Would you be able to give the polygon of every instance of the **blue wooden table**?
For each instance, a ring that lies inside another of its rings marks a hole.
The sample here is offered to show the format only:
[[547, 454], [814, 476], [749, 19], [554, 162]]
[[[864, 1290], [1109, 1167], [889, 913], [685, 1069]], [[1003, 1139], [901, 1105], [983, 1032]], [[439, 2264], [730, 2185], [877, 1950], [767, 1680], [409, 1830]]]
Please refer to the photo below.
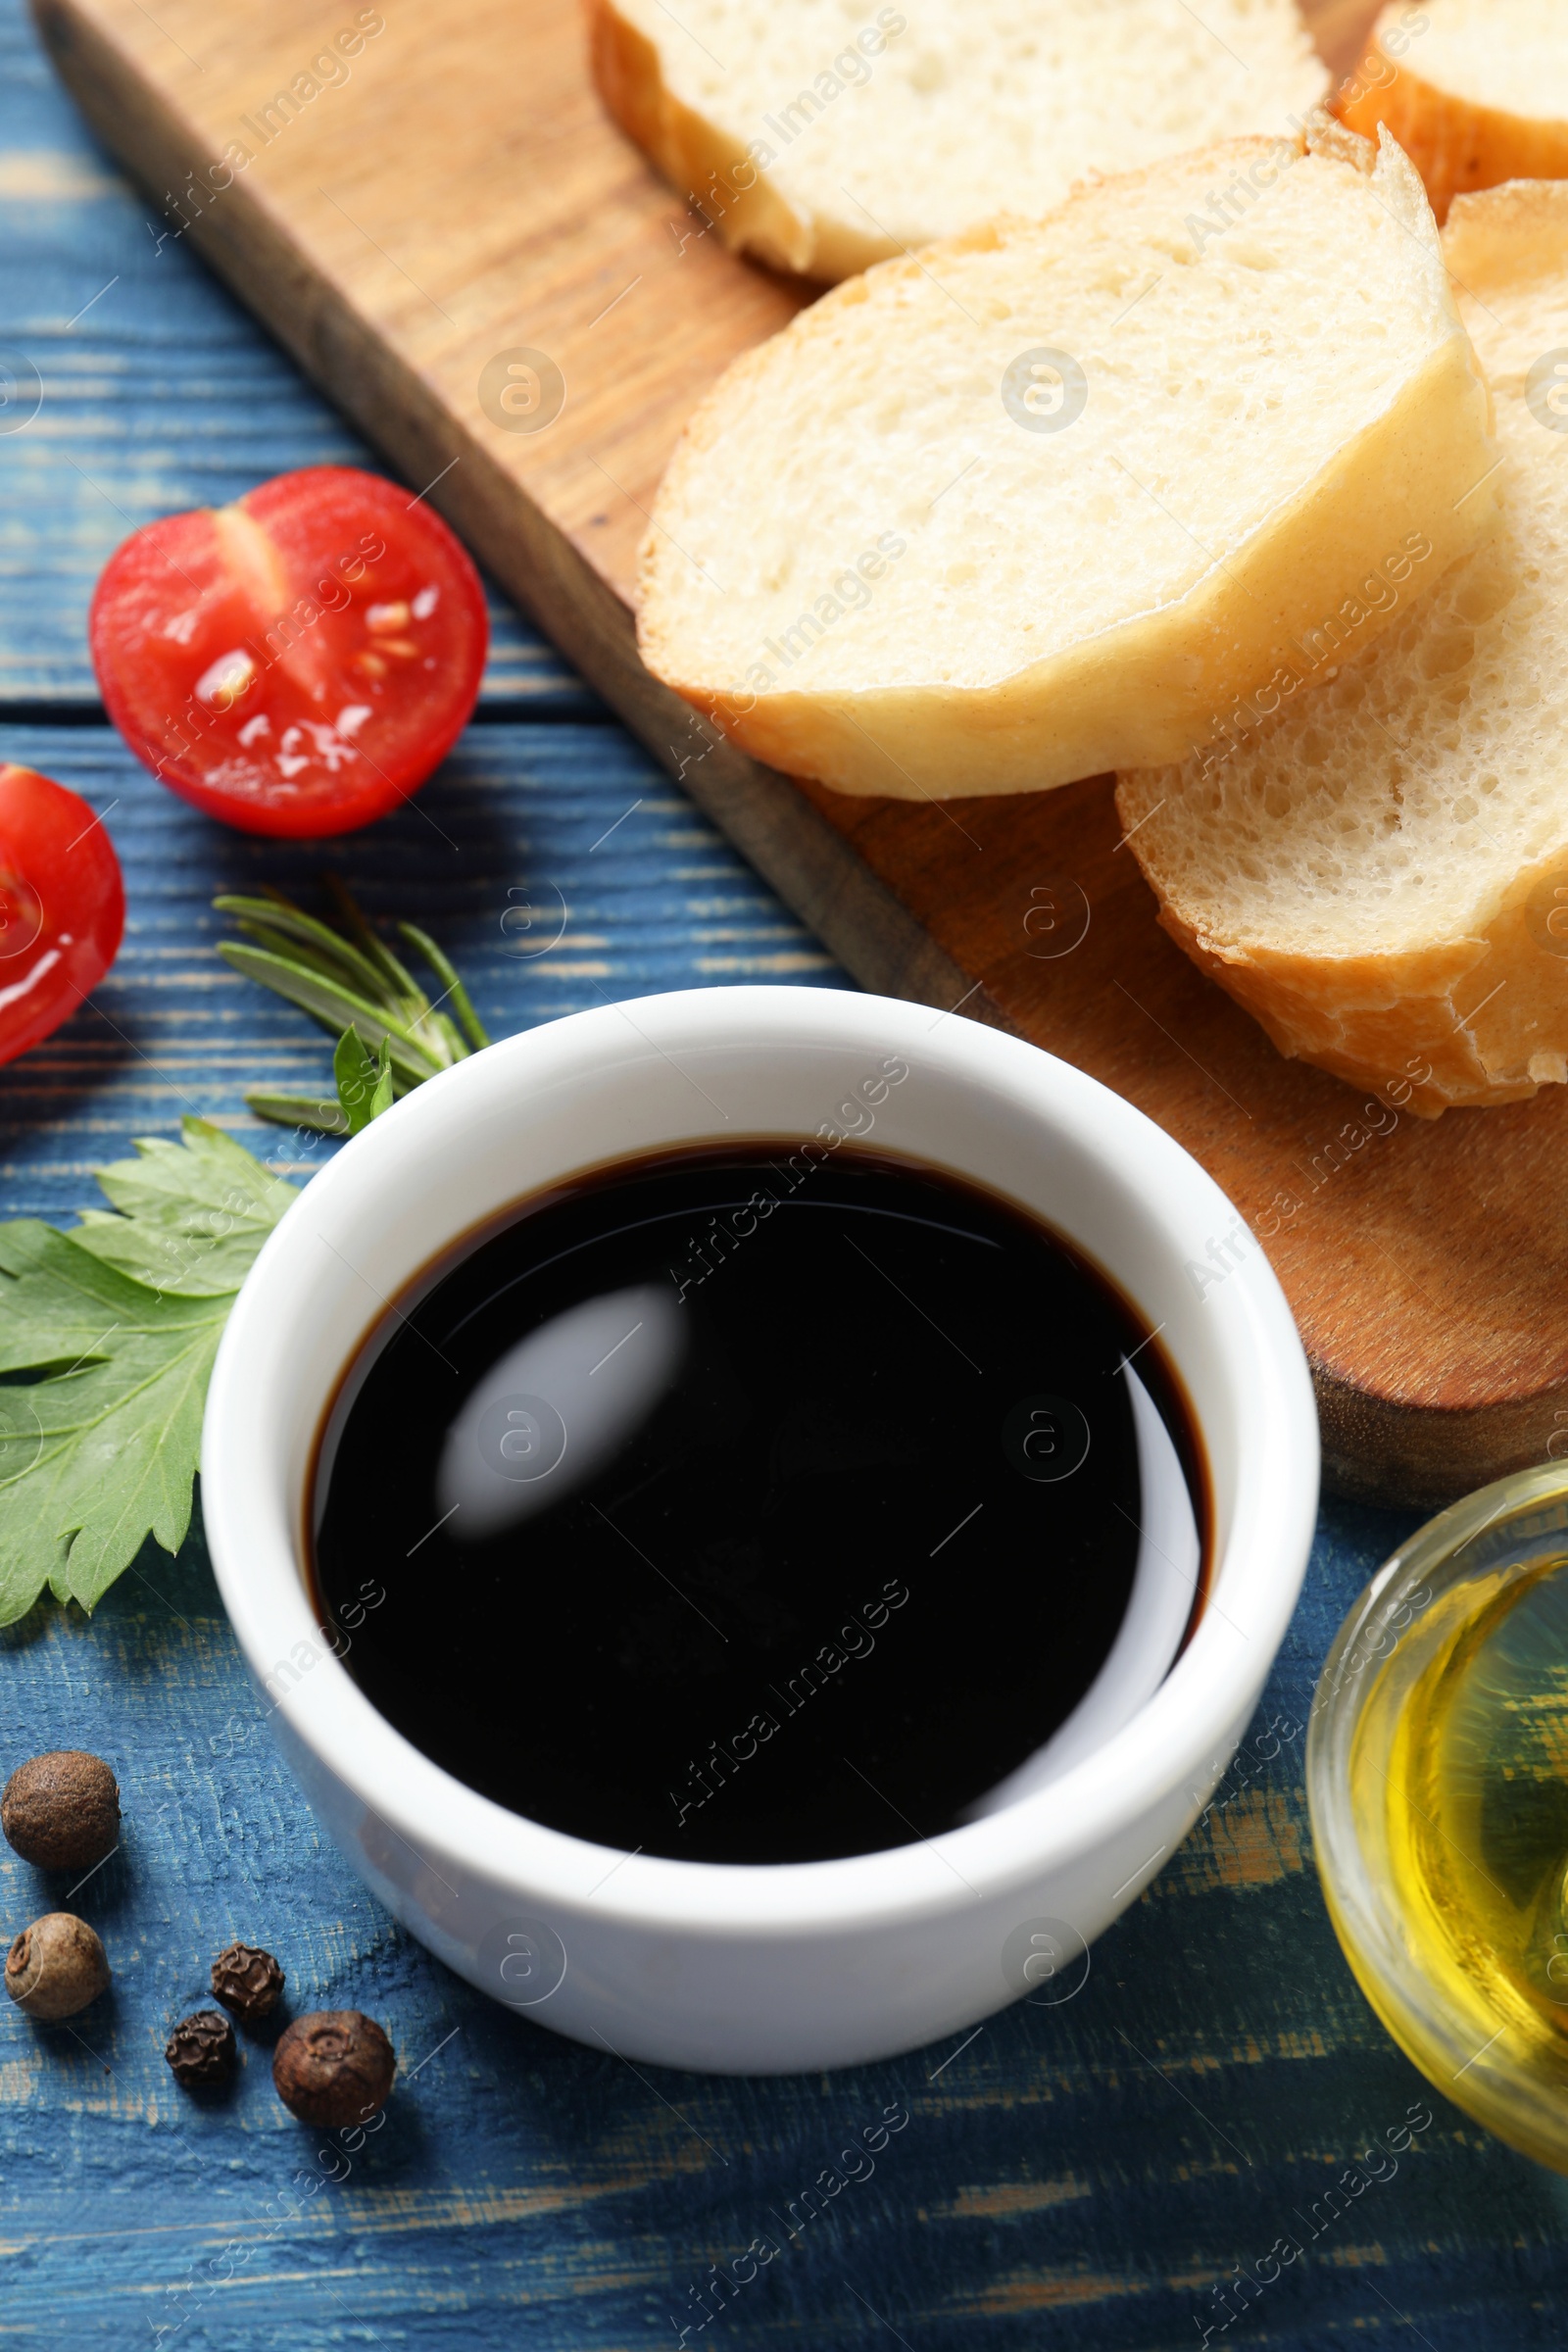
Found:
[[[47, 1606], [0, 1638], [0, 1773], [40, 1747], [86, 1744], [111, 1758], [125, 1793], [124, 1846], [73, 1899], [111, 1949], [115, 1990], [71, 2028], [0, 2016], [0, 2344], [299, 2348], [345, 2344], [546, 2352], [690, 2344], [954, 2352], [1186, 2346], [1208, 2340], [1298, 2348], [1352, 2341], [1505, 2352], [1568, 2341], [1568, 2186], [1489, 2139], [1421, 2082], [1371, 2017], [1333, 1942], [1312, 1870], [1301, 1778], [1303, 1731], [1316, 1670], [1345, 1606], [1403, 1528], [1395, 1519], [1332, 1504], [1263, 1709], [1206, 1820], [1095, 1953], [1088, 1980], [1070, 2002], [1013, 2008], [970, 2038], [859, 2073], [741, 2082], [637, 2071], [490, 2006], [400, 1932], [325, 1844], [270, 1740], [217, 1597], [198, 1529], [177, 1561], [149, 1549], [90, 1621]], [[83, 136], [15, 0], [0, 0], [0, 344], [24, 351], [45, 384], [38, 416], [0, 439], [0, 755], [59, 776], [104, 812], [127, 875], [126, 944], [94, 1004], [0, 1080], [0, 1209], [66, 1221], [95, 1199], [91, 1168], [194, 1108], [277, 1155], [289, 1139], [246, 1117], [246, 1086], [314, 1087], [327, 1067], [319, 1034], [217, 961], [212, 893], [270, 880], [300, 892], [335, 864], [372, 909], [415, 916], [446, 941], [498, 1034], [611, 997], [755, 978], [842, 985], [831, 962], [517, 616], [501, 609], [482, 709], [419, 808], [323, 849], [260, 844], [211, 825], [152, 783], [104, 723], [84, 651], [84, 609], [97, 569], [125, 531], [163, 511], [232, 496], [277, 468], [368, 455], [182, 248], [156, 245], [146, 207]], [[260, 2043], [227, 2100], [199, 2105], [174, 2088], [161, 2054], [170, 2024], [205, 1997], [209, 1958], [236, 1934], [280, 1954], [297, 2006], [361, 2006], [386, 2023], [403, 2069], [384, 2128], [361, 2146], [303, 2131], [275, 2102]], [[756, 2279], [724, 2299], [711, 2283], [881, 2109], [897, 2103], [909, 2124]], [[0, 1863], [0, 1922], [9, 1932], [64, 1893], [8, 1853]], [[1421, 2129], [1395, 2161], [1380, 2146], [1413, 2111]], [[527, 900], [557, 918], [528, 934], [510, 911]]]

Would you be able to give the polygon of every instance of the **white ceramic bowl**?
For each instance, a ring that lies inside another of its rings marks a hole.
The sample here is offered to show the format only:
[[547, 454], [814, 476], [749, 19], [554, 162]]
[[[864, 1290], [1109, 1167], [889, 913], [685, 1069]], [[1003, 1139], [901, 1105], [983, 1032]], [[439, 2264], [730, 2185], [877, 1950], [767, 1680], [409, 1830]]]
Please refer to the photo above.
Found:
[[[270, 1719], [318, 1813], [361, 1877], [407, 1927], [461, 1975], [552, 2029], [641, 2060], [726, 2072], [812, 2069], [876, 2059], [962, 2030], [1024, 1993], [1060, 1998], [1085, 1946], [1140, 1893], [1203, 1806], [1250, 1718], [1297, 1599], [1315, 1519], [1319, 1439], [1308, 1372], [1288, 1306], [1262, 1252], [1224, 1195], [1182, 1149], [1123, 1101], [1072, 1067], [1005, 1035], [912, 1004], [848, 993], [761, 987], [683, 992], [579, 1013], [502, 1043], [417, 1089], [321, 1169], [268, 1242], [235, 1303], [211, 1383], [203, 1442], [203, 1510], [220, 1587], [249, 1663], [276, 1704]], [[1159, 1334], [1197, 1410], [1212, 1478], [1214, 1524], [1211, 1593], [1192, 1640], [1143, 1711], [1058, 1782], [941, 1838], [857, 1858], [776, 1867], [718, 1865], [618, 1854], [530, 1822], [471, 1791], [421, 1755], [374, 1710], [321, 1639], [304, 1571], [302, 1530], [315, 1438], [343, 1373], [385, 1310], [445, 1246], [498, 1210], [573, 1171], [682, 1141], [844, 1131], [949, 1168], [1036, 1210], [1102, 1266]], [[910, 1076], [868, 1107], [863, 1083], [890, 1056]]]

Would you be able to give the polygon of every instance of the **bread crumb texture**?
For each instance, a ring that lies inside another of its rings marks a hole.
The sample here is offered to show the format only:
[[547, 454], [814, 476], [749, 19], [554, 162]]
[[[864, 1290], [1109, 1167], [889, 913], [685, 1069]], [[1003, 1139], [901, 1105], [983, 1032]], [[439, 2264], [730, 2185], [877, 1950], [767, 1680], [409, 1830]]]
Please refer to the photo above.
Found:
[[[666, 473], [643, 554], [640, 641], [648, 664], [763, 758], [849, 790], [911, 796], [1039, 789], [1111, 766], [1179, 758], [1209, 735], [1214, 710], [1274, 673], [1297, 634], [1337, 609], [1373, 564], [1414, 539], [1439, 565], [1474, 540], [1491, 510], [1489, 402], [1451, 301], [1424, 193], [1397, 148], [1372, 149], [1321, 119], [1314, 138], [1227, 142], [1085, 190], [1041, 223], [1005, 218], [841, 286], [730, 369], [694, 416]], [[1370, 638], [1385, 615], [1371, 605], [1359, 625]]]
[[1325, 98], [1328, 80], [1293, 0], [1208, 0], [1196, 12], [1179, 0], [684, 0], [673, 12], [657, 0], [600, 0], [595, 48], [606, 97], [683, 193], [695, 195], [725, 228], [730, 200], [759, 174], [777, 204], [740, 208], [735, 239], [793, 269], [832, 276], [963, 229], [1000, 211], [1038, 216], [1054, 208], [1087, 173], [1135, 170], [1182, 150], [1245, 133], [1279, 134]]
[[1496, 516], [1479, 546], [1428, 586], [1415, 566], [1397, 580], [1385, 568], [1376, 591], [1394, 600], [1382, 641], [1359, 653], [1349, 629], [1271, 716], [1240, 705], [1205, 753], [1176, 768], [1123, 775], [1117, 804], [1169, 929], [1265, 1026], [1280, 1048], [1377, 1089], [1410, 1071], [1421, 1110], [1514, 1100], [1568, 1077], [1568, 183], [1518, 183], [1456, 202], [1443, 244], [1494, 403], [1499, 451]]

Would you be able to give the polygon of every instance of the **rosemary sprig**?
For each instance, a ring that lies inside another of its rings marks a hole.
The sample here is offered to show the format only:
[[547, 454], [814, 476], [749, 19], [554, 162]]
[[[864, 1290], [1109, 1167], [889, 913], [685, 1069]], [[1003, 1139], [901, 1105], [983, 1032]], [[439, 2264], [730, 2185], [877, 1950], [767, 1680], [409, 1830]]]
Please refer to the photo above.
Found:
[[304, 1010], [338, 1042], [334, 1059], [337, 1100], [251, 1092], [244, 1099], [261, 1118], [336, 1135], [356, 1133], [393, 1101], [490, 1042], [459, 975], [444, 952], [419, 927], [403, 921], [397, 926], [401, 939], [429, 968], [443, 987], [433, 999], [369, 924], [343, 884], [329, 880], [338, 927], [312, 917], [280, 892], [268, 888], [261, 897], [221, 895], [214, 907], [234, 917], [243, 938], [220, 941], [219, 952], [230, 965]]

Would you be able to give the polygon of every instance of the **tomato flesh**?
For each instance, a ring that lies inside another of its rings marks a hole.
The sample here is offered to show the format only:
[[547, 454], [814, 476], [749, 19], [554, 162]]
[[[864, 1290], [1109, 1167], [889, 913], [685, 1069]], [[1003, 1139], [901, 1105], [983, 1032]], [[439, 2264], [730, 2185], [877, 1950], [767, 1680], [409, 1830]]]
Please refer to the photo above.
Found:
[[444, 759], [473, 710], [488, 646], [483, 591], [473, 563], [442, 520], [396, 484], [352, 468], [318, 467], [276, 476], [229, 507], [172, 514], [137, 533], [113, 556], [96, 590], [88, 623], [92, 657], [109, 715], [137, 756], [175, 792], [211, 814], [249, 832], [299, 837], [347, 832], [376, 819], [408, 798]]
[[124, 906], [121, 867], [106, 830], [86, 802], [61, 785], [29, 769], [0, 763], [0, 1063], [15, 1059], [57, 1028], [96, 985], [113, 962], [122, 934]]

